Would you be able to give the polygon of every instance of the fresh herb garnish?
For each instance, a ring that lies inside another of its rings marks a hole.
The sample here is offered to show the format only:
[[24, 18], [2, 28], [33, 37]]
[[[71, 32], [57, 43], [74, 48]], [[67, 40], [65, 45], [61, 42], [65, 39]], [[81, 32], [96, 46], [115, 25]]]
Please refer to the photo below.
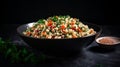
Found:
[[57, 16], [53, 16], [51, 19], [55, 22], [57, 22], [58, 21], [58, 17]]
[[44, 19], [40, 19], [36, 22], [41, 23], [45, 23]]

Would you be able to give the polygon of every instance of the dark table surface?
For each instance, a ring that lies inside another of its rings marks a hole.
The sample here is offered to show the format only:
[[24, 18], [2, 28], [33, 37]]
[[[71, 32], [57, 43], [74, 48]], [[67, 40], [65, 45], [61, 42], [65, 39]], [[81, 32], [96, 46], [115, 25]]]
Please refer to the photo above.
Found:
[[[99, 48], [97, 43], [95, 41], [91, 44], [89, 44], [91, 45], [85, 48], [83, 48], [82, 53], [81, 55], [76, 57], [72, 57], [68, 59], [50, 59], [49, 61], [42, 63], [38, 64], [38, 66], [43, 67], [120, 67], [120, 45], [116, 46], [114, 50], [110, 51], [107, 51]], [[16, 28], [20, 25], [22, 24], [1, 24], [0, 27], [0, 37], [2, 37], [4, 39], [11, 39], [13, 43], [15, 43], [19, 44], [19, 45], [24, 43], [21, 38], [20, 38], [16, 32]], [[120, 25], [101, 25], [102, 29], [102, 32], [100, 36], [104, 36], [108, 35], [120, 37]], [[30, 63], [29, 66], [32, 66]]]

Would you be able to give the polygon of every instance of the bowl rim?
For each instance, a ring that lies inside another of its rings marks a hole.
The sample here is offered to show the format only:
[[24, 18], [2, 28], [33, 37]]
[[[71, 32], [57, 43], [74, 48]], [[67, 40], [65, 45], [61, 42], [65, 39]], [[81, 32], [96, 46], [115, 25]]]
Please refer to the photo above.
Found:
[[[33, 23], [34, 23], [36, 22], [32, 22], [24, 24], [23, 24], [17, 27], [17, 32], [20, 36], [24, 36], [25, 37], [34, 39], [47, 40], [62, 40], [75, 39], [80, 39], [89, 37], [94, 36], [97, 34], [99, 35], [97, 37], [101, 34], [102, 30], [101, 26], [93, 23], [83, 22], [83, 23], [88, 25], [89, 24], [93, 26], [95, 26], [99, 28], [99, 31], [96, 31], [96, 33], [91, 35], [82, 37], [76, 38], [66, 38], [56, 39], [52, 39], [42, 38], [38, 38], [27, 36], [19, 32], [19, 28], [26, 25]], [[93, 27], [93, 29], [94, 29], [94, 28]], [[96, 39], [96, 38], [95, 37], [95, 39]]]

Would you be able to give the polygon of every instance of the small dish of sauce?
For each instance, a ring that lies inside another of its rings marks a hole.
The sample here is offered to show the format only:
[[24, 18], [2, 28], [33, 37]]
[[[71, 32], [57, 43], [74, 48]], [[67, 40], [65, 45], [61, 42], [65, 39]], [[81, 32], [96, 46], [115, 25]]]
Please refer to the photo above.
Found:
[[109, 36], [104, 36], [102, 37], [98, 37], [96, 40], [96, 41], [99, 45], [100, 46], [105, 48], [108, 47], [110, 48], [116, 46], [118, 44], [120, 44], [120, 38], [119, 37]]

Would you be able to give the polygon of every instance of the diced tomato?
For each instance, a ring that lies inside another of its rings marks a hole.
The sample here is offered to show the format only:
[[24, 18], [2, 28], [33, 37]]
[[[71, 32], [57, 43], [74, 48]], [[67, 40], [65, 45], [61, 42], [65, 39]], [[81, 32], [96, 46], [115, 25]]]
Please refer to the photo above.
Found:
[[52, 36], [52, 39], [56, 38], [54, 37], [56, 36]]
[[46, 25], [50, 26], [53, 25], [53, 21], [52, 20], [48, 20], [48, 24]]
[[35, 30], [35, 32], [39, 32], [39, 30]]
[[29, 36], [30, 36], [31, 32], [26, 32], [26, 35]]
[[72, 35], [72, 38], [77, 38], [77, 36], [76, 35]]
[[62, 24], [61, 29], [65, 29], [66, 28], [64, 24], [63, 26]]
[[70, 28], [75, 31], [76, 31], [76, 28], [74, 27]]
[[78, 30], [77, 28], [78, 32], [82, 32], [82, 31], [79, 27]]
[[42, 33], [42, 35], [46, 36], [44, 35], [48, 34], [44, 31]]
[[56, 26], [51, 25], [50, 28], [52, 29], [56, 27]]
[[62, 30], [63, 33], [68, 33], [64, 30]]

